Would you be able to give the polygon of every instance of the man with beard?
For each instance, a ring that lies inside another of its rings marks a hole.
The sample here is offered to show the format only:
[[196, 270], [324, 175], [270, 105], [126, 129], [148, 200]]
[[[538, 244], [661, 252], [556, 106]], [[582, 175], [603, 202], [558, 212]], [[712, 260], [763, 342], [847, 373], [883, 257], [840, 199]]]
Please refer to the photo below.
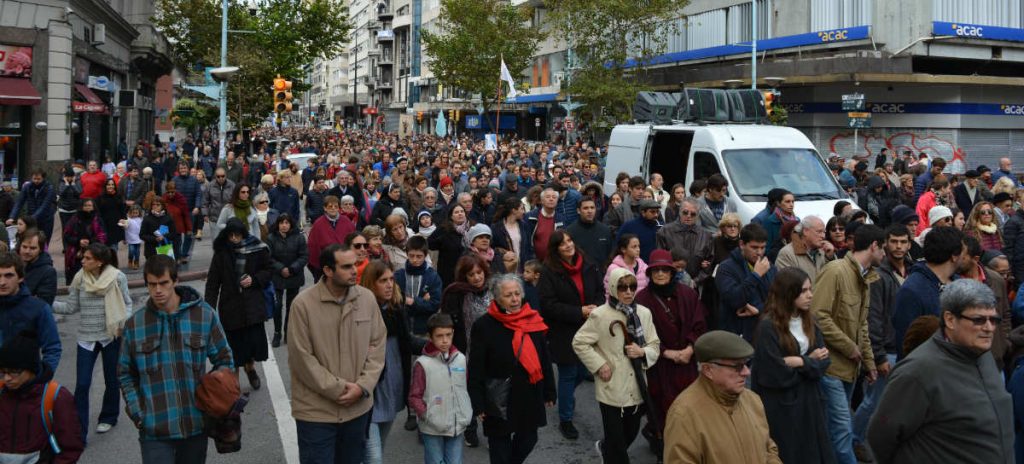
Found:
[[[916, 318], [926, 315], [940, 316], [940, 296], [943, 286], [953, 281], [956, 274], [962, 273], [974, 263], [969, 256], [963, 232], [953, 227], [940, 227], [932, 229], [926, 236], [924, 243], [924, 262], [919, 262], [912, 267], [909, 275], [897, 293], [893, 323], [895, 340], [902, 341], [909, 326]], [[901, 348], [897, 342], [897, 349]]]

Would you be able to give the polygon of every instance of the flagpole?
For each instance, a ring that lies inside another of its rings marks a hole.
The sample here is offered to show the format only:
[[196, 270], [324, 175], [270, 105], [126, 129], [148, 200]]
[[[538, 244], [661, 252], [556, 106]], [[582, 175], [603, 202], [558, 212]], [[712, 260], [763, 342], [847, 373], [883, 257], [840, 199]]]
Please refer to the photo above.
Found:
[[[495, 127], [496, 139], [496, 149], [500, 139], [500, 122], [501, 104], [502, 86], [502, 78], [500, 68], [499, 70], [499, 78], [497, 92], [497, 110]], [[503, 63], [503, 54], [500, 54], [500, 62]]]

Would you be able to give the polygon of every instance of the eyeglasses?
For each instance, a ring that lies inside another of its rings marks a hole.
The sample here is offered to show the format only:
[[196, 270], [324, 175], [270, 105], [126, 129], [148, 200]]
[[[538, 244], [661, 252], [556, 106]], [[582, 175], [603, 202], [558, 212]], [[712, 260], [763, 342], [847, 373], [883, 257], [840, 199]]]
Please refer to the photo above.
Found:
[[357, 249], [364, 249], [368, 248], [368, 243], [353, 243], [352, 242], [351, 247]]
[[994, 214], [994, 211], [990, 209], [986, 209], [982, 210], [979, 210], [978, 213], [980, 215], [990, 215]]
[[834, 233], [837, 232], [844, 232], [845, 229], [841, 227], [837, 227], [835, 228], [831, 229], [828, 231]]
[[986, 323], [991, 322], [993, 326], [998, 326], [1002, 321], [1002, 317], [998, 316], [979, 316], [973, 317], [961, 315], [955, 315], [956, 318], [967, 320], [971, 322], [975, 326], [979, 327], [983, 327]]
[[638, 283], [633, 283], [631, 284], [621, 284], [617, 285], [617, 290], [621, 292], [627, 291], [636, 292], [638, 287]]
[[709, 361], [709, 363], [718, 366], [728, 368], [734, 370], [737, 374], [741, 374], [745, 368], [747, 368], [746, 362], [742, 362], [738, 364], [732, 364], [724, 363], [713, 361]]
[[258, 202], [258, 204], [267, 204], [270, 202], [266, 200]]
[[224, 178], [227, 176], [223, 175], [216, 175], [216, 178]]
[[695, 211], [681, 210], [679, 215], [686, 217], [695, 217], [699, 214]]
[[23, 372], [23, 370], [17, 369], [3, 369], [1, 370], [0, 371], [0, 378], [7, 377], [15, 377], [19, 375]]

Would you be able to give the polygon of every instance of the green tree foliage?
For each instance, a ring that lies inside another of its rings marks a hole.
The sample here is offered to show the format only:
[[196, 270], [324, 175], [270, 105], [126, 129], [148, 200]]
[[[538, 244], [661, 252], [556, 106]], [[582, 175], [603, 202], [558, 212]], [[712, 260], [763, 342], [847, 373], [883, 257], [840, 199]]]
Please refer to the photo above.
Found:
[[[227, 64], [241, 68], [228, 85], [228, 108], [230, 118], [243, 127], [251, 127], [272, 111], [272, 79], [279, 74], [294, 81], [296, 98], [306, 89], [300, 81], [303, 76], [302, 66], [316, 59], [329, 59], [344, 52], [351, 27], [346, 7], [341, 0], [263, 0], [251, 3], [229, 0], [228, 30], [252, 31], [252, 33], [229, 33]], [[216, 0], [157, 0], [157, 13], [152, 22], [169, 38], [174, 61], [184, 69], [200, 75], [203, 67], [215, 67], [220, 65], [222, 3]]]
[[190, 132], [196, 132], [216, 122], [219, 116], [219, 109], [209, 104], [203, 104], [193, 99], [185, 98], [176, 100], [173, 112], [174, 117], [173, 122], [176, 127], [182, 127], [186, 129]]
[[[522, 6], [512, 6], [505, 0], [442, 0], [438, 32], [423, 30], [422, 40], [426, 53], [430, 58], [429, 66], [441, 84], [480, 94], [484, 108], [492, 108], [497, 101], [500, 64], [502, 56], [513, 78], [519, 77], [521, 71], [529, 67], [539, 43], [545, 34], [528, 26], [533, 9]], [[507, 86], [502, 89], [502, 95], [507, 94]]]
[[[638, 2], [615, 0], [544, 0], [550, 13], [547, 19], [549, 28], [562, 34], [572, 52], [571, 69], [567, 71], [568, 92], [587, 106], [587, 113], [595, 117], [601, 115], [619, 121], [631, 118], [632, 108], [638, 91], [650, 89], [644, 82], [647, 59], [665, 52], [668, 38], [678, 30], [683, 8], [690, 0], [645, 0]], [[635, 60], [636, 66], [626, 67], [630, 60]]]

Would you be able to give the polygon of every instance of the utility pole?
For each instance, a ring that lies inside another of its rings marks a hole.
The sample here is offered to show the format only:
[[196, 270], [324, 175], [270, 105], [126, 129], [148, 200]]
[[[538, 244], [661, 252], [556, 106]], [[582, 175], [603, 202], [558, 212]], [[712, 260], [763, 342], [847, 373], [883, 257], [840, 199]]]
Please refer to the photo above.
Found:
[[751, 89], [757, 89], [757, 48], [758, 26], [758, 19], [757, 0], [752, 0], [752, 53], [751, 55], [752, 75]]
[[[226, 154], [227, 109], [227, 80], [220, 82], [219, 109], [219, 158], [224, 158]], [[228, 0], [222, 0], [222, 18], [221, 41], [220, 68], [227, 67], [227, 47], [228, 25]]]

